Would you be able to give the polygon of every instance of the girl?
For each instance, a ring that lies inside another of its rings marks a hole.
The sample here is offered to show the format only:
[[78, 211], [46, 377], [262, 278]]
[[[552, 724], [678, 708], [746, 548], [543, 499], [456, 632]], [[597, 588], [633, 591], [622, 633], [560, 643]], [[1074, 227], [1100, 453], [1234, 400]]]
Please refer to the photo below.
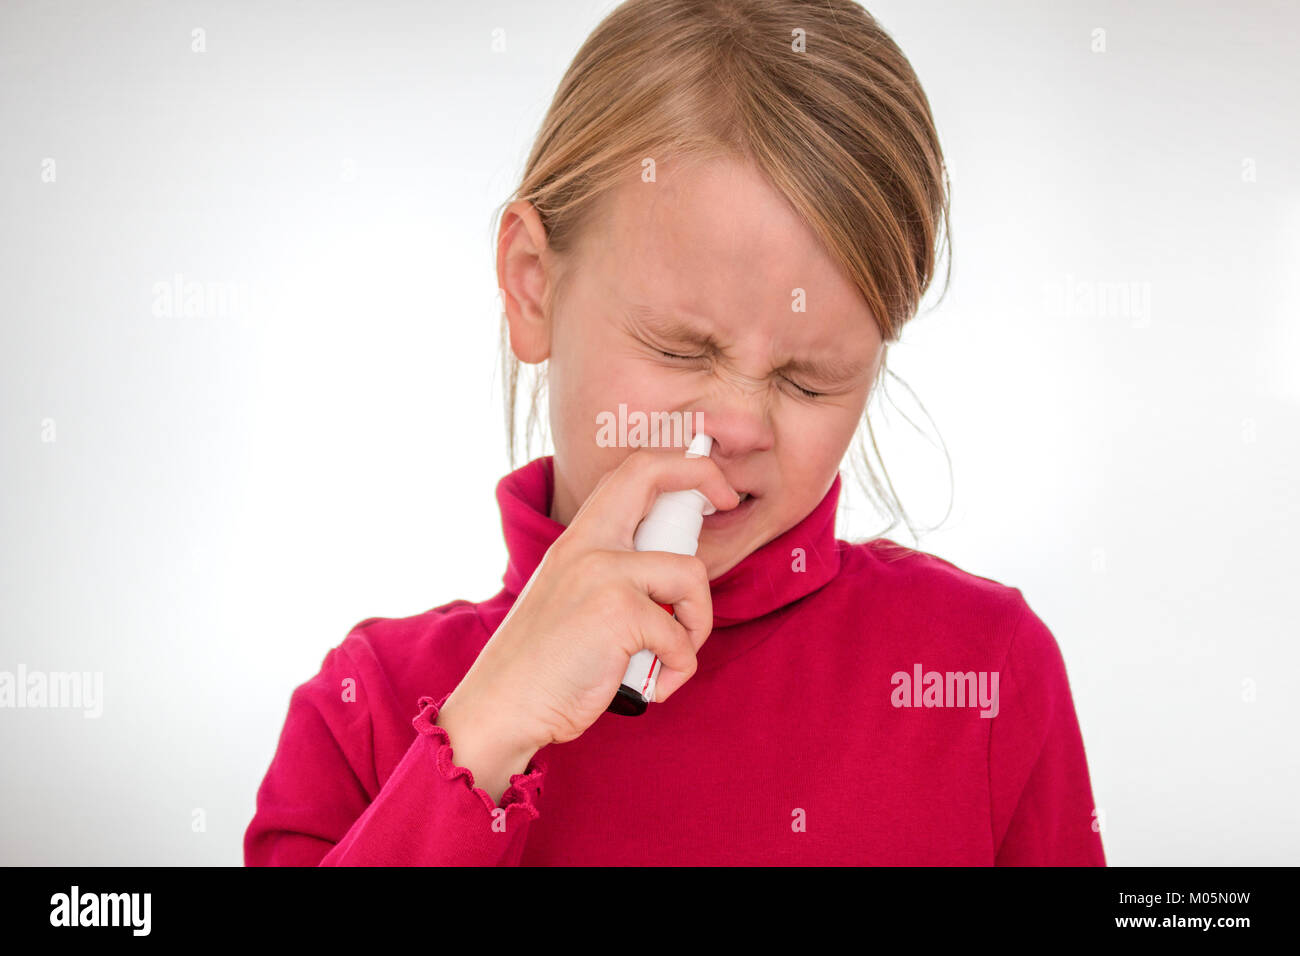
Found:
[[[319, 674], [296, 689], [244, 843], [247, 864], [1104, 864], [1084, 751], [1060, 650], [1021, 592], [883, 538], [853, 544], [834, 537], [841, 465], [895, 341], [930, 283], [948, 210], [946, 173], [928, 102], [907, 60], [869, 14], [849, 0], [628, 0], [598, 25], [565, 74], [497, 235], [497, 270], [513, 357], [545, 368], [553, 452], [510, 473], [496, 487], [509, 557], [500, 594], [476, 604], [461, 599], [407, 619], [368, 618], [326, 655]], [[717, 510], [705, 518], [697, 556], [633, 551], [633, 532], [660, 492], [698, 487]], [[624, 405], [633, 412], [698, 414], [713, 443], [711, 457], [687, 459], [680, 448], [611, 447], [598, 424]], [[632, 654], [646, 647], [663, 661], [655, 701], [641, 717], [607, 712]], [[512, 424], [518, 367], [507, 375]]]

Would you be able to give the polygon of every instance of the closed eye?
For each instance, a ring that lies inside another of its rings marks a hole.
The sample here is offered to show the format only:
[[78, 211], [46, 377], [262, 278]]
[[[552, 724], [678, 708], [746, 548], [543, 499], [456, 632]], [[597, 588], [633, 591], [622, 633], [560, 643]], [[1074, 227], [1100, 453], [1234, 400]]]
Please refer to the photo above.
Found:
[[788, 382], [801, 393], [808, 398], [818, 398], [822, 397], [824, 393], [816, 392], [808, 390], [787, 379]]
[[[823, 397], [824, 393], [809, 390], [786, 378], [787, 382], [807, 398], [814, 399]], [[687, 361], [697, 360], [706, 356], [686, 356], [673, 353], [660, 349], [655, 349], [662, 356], [671, 359]]]

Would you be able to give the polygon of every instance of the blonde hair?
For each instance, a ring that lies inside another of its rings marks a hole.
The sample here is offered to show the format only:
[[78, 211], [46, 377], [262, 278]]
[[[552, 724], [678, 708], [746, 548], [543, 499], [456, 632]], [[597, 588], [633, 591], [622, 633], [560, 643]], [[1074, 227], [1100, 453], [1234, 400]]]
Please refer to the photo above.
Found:
[[[877, 320], [886, 353], [915, 312], [934, 275], [941, 235], [951, 256], [947, 173], [928, 101], [906, 57], [871, 15], [853, 0], [628, 0], [605, 16], [581, 47], [561, 80], [528, 157], [520, 186], [492, 217], [495, 237], [504, 208], [518, 199], [531, 202], [546, 230], [548, 248], [563, 257], [607, 191], [640, 172], [643, 157], [737, 158], [754, 165], [791, 204], [858, 288]], [[508, 327], [502, 310], [501, 335], [508, 455], [513, 470], [519, 363], [507, 345]], [[883, 484], [873, 469], [859, 430], [856, 437], [869, 477], [867, 496], [892, 519], [885, 533], [902, 521], [916, 534], [886, 473]], [[539, 370], [534, 379], [524, 441], [529, 456], [545, 376]], [[880, 456], [869, 414], [863, 414], [873, 450]], [[896, 375], [887, 369], [885, 354], [878, 379]]]

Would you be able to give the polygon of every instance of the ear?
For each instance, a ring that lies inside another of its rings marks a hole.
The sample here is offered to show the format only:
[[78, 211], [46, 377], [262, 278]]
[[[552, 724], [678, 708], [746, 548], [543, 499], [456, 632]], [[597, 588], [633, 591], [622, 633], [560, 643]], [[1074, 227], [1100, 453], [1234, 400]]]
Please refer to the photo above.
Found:
[[502, 216], [498, 240], [497, 265], [498, 284], [508, 324], [511, 349], [520, 361], [532, 364], [548, 359], [550, 348], [550, 327], [549, 304], [554, 292], [553, 258], [549, 253], [545, 229], [532, 203], [520, 200], [509, 205]]

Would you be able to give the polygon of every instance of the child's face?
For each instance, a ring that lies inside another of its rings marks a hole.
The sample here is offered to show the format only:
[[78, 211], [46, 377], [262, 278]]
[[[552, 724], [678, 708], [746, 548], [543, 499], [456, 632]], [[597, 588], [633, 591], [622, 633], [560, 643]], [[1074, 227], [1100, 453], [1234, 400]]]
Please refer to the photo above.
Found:
[[[632, 177], [609, 196], [562, 264], [544, 246], [544, 236], [530, 206], [499, 260], [514, 349], [527, 362], [547, 358], [550, 423], [555, 447], [555, 491], [551, 517], [567, 525], [602, 476], [635, 449], [598, 444], [598, 414], [625, 412], [703, 412], [703, 430], [714, 438], [711, 456], [735, 489], [757, 497], [730, 521], [724, 511], [706, 518], [698, 552], [712, 580], [805, 517], [827, 493], [861, 417], [883, 354], [881, 335], [863, 298], [779, 194], [748, 166], [727, 161], [678, 170], [661, 163], [654, 183]], [[548, 323], [539, 307], [539, 286], [553, 284], [559, 268], [567, 270], [566, 288]], [[715, 344], [671, 330], [672, 323], [689, 325]], [[822, 371], [788, 363], [802, 362], [839, 366]], [[823, 396], [803, 396], [796, 385]], [[691, 358], [668, 358], [660, 350]]]

